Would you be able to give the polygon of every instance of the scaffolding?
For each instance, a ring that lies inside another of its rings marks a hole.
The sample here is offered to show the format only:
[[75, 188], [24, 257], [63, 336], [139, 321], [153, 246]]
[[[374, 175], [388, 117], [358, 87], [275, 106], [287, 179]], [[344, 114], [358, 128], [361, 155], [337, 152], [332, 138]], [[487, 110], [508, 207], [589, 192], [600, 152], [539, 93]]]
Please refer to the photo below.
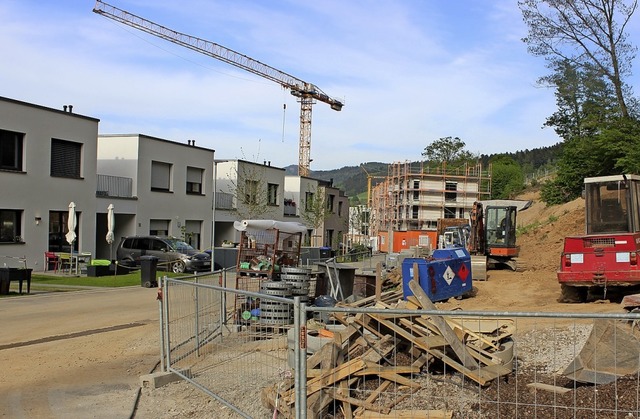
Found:
[[466, 218], [475, 201], [488, 200], [491, 195], [491, 166], [484, 170], [481, 163], [454, 166], [445, 162], [440, 165], [434, 165], [427, 162], [395, 162], [389, 165], [387, 178], [372, 189], [371, 210], [371, 234], [376, 237], [379, 232], [420, 230], [425, 231], [436, 231], [437, 220], [441, 218]]

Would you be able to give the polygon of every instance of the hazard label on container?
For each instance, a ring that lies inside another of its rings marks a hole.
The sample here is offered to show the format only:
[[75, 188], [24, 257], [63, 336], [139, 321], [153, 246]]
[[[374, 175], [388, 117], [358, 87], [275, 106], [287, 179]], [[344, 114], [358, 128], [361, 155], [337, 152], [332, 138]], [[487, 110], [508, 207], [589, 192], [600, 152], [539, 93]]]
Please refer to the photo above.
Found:
[[470, 272], [470, 271], [466, 266], [465, 264], [462, 264], [458, 271], [458, 275], [464, 283], [464, 280], [465, 282], [467, 278]]
[[443, 275], [443, 277], [449, 286], [452, 282], [456, 275], [455, 274], [451, 268], [452, 267], [448, 266]]

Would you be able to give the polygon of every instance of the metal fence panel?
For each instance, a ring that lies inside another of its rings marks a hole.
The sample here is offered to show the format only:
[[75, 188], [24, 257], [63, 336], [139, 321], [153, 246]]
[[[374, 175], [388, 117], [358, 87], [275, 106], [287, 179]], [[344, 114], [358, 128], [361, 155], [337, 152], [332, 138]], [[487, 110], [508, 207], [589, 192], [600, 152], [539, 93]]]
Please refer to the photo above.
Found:
[[[210, 275], [193, 281], [170, 279], [164, 280], [165, 319], [165, 346], [168, 350], [168, 370], [176, 372], [205, 392], [230, 408], [229, 417], [265, 417], [271, 415], [260, 402], [260, 394], [265, 385], [275, 383], [289, 376], [287, 341], [286, 335], [275, 333], [281, 330], [276, 326], [251, 326], [251, 319], [238, 321], [231, 309], [236, 296], [256, 298], [254, 294], [240, 293], [219, 286], [220, 275]], [[261, 296], [265, 300], [281, 304], [281, 299]], [[216, 412], [216, 417], [225, 417], [224, 412]]]
[[[258, 313], [252, 313], [252, 304], [259, 300], [269, 305], [286, 304], [295, 306], [291, 299], [228, 288], [218, 274], [193, 280], [166, 280], [164, 301], [165, 335], [169, 370], [181, 373], [196, 387], [229, 406], [229, 417], [271, 417], [276, 406], [280, 417], [338, 418], [359, 417], [482, 418], [640, 418], [640, 344], [637, 340], [639, 315], [634, 313], [584, 315], [560, 313], [521, 313], [418, 310], [404, 302], [379, 302], [375, 308], [351, 306], [327, 307], [307, 307], [300, 303], [292, 313], [292, 324], [278, 326], [262, 324]], [[212, 415], [225, 418], [224, 413], [215, 410]]]

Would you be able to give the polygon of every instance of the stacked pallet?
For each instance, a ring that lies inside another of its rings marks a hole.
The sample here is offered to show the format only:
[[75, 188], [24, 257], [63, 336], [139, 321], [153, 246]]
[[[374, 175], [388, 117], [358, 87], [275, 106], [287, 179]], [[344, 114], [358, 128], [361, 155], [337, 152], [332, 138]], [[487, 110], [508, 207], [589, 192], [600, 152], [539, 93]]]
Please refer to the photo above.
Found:
[[[393, 408], [421, 388], [415, 377], [427, 373], [430, 365], [438, 360], [482, 386], [497, 378], [511, 373], [510, 359], [500, 356], [514, 331], [513, 323], [508, 320], [477, 320], [445, 318], [441, 316], [423, 316], [407, 314], [363, 313], [352, 315], [336, 312], [332, 316], [346, 328], [340, 332], [333, 331], [333, 340], [307, 359], [307, 417], [324, 417], [328, 408], [338, 406], [344, 418], [364, 418], [413, 417], [452, 418], [452, 411], [436, 410], [406, 411]], [[437, 309], [413, 279], [409, 284], [414, 294], [408, 301], [399, 300], [402, 295], [397, 292], [382, 293], [380, 298], [365, 303], [361, 300], [348, 306], [355, 307], [371, 306], [381, 309]], [[295, 393], [292, 379], [264, 389], [262, 397], [265, 406], [278, 411], [285, 418], [294, 417]], [[376, 383], [376, 387], [371, 389], [371, 383]]]

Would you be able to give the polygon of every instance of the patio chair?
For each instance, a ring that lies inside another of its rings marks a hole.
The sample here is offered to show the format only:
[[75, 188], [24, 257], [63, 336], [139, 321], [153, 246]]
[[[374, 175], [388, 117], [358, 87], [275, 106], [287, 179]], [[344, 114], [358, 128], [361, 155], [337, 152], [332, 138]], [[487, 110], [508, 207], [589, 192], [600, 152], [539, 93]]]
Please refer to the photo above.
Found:
[[59, 263], [59, 267], [60, 271], [64, 273], [66, 269], [67, 271], [68, 269], [68, 273], [71, 273], [72, 263], [71, 253], [58, 253]]
[[45, 257], [45, 261], [44, 270], [46, 271], [48, 270], [52, 270], [56, 273], [60, 266], [60, 261], [57, 254], [53, 252], [46, 252], [44, 253]]

